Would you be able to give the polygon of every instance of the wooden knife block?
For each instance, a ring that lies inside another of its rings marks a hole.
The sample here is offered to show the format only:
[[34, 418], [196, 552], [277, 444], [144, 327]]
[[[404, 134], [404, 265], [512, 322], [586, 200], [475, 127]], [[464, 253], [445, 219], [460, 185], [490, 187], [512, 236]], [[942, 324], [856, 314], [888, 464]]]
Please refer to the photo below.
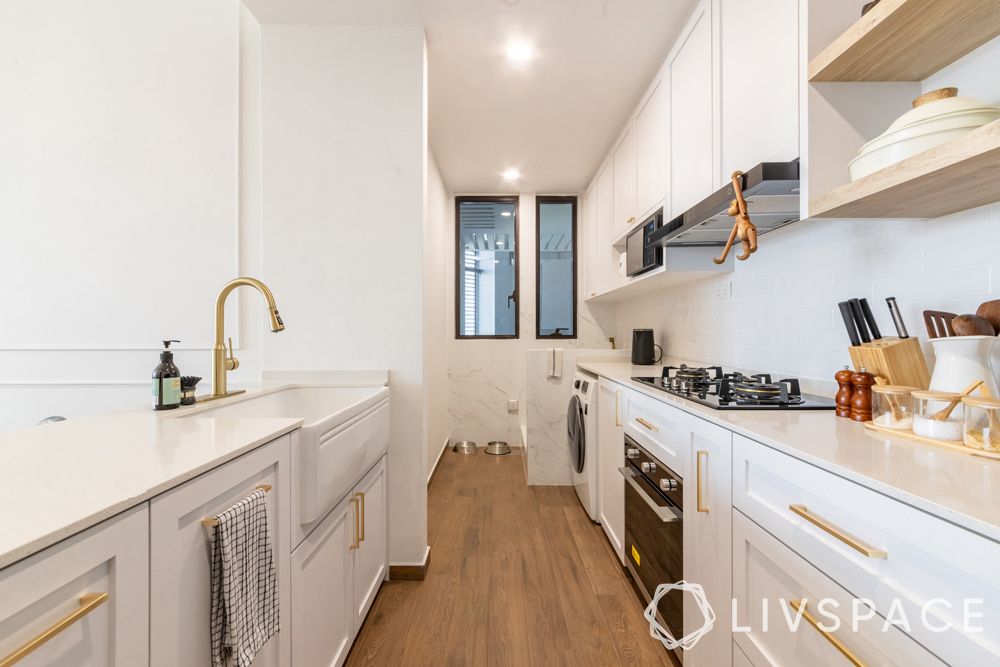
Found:
[[864, 368], [878, 377], [885, 378], [889, 384], [915, 387], [919, 389], [928, 389], [930, 381], [930, 374], [918, 340], [915, 336], [906, 339], [886, 338], [848, 348], [856, 371]]

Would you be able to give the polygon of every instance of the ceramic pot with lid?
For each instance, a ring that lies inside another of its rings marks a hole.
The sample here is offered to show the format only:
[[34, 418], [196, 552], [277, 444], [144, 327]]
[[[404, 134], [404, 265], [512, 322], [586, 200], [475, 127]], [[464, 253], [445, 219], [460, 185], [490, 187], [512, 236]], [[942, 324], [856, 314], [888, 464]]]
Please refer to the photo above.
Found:
[[957, 88], [943, 88], [920, 96], [913, 101], [913, 108], [895, 120], [883, 134], [862, 146], [857, 157], [849, 165], [851, 180], [856, 180], [924, 151], [957, 138], [981, 126], [1000, 119], [1000, 109], [969, 97], [957, 97]]

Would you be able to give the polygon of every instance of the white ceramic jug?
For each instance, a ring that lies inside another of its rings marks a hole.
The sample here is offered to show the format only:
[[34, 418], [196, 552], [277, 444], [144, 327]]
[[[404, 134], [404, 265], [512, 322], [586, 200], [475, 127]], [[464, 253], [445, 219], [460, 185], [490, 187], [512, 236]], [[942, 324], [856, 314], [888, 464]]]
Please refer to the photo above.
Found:
[[1000, 384], [1000, 338], [993, 336], [956, 336], [930, 340], [936, 358], [929, 389], [937, 391], [960, 392], [976, 380], [984, 380], [992, 396], [998, 396], [998, 384]]

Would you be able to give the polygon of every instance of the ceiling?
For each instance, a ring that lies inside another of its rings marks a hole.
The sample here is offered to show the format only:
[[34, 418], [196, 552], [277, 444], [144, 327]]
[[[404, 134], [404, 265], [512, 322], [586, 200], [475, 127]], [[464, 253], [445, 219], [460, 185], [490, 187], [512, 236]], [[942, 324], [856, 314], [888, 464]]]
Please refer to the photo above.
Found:
[[[430, 145], [449, 191], [459, 193], [535, 192], [544, 193], [570, 193], [583, 191], [693, 8], [696, 0], [363, 0], [245, 0], [261, 23], [318, 23], [360, 25], [424, 25], [428, 37], [429, 129]], [[513, 67], [505, 60], [505, 47], [514, 39], [533, 44], [537, 56], [525, 66]], [[502, 170], [516, 167], [523, 175], [515, 184], [501, 179]]]

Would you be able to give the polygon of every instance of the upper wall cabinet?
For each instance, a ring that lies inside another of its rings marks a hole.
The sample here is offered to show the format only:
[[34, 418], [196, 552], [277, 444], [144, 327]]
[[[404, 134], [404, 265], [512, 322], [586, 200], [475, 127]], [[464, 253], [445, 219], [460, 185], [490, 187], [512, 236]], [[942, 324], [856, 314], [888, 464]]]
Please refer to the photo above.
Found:
[[721, 118], [721, 185], [729, 180], [732, 170], [747, 170], [763, 161], [788, 161], [799, 157], [799, 68], [798, 45], [799, 0], [759, 0], [749, 3], [744, 0], [717, 0], [719, 31]]
[[670, 125], [669, 136], [670, 168], [669, 194], [670, 198], [670, 218], [674, 217], [716, 190], [717, 171], [714, 147], [715, 140], [713, 90], [713, 37], [711, 7], [707, 0], [699, 5], [677, 43], [668, 59], [670, 95], [669, 112]]
[[667, 137], [667, 111], [666, 86], [662, 77], [658, 75], [640, 106], [635, 119], [636, 149], [636, 213], [639, 220], [644, 219], [663, 203], [666, 184]]
[[636, 220], [636, 150], [634, 125], [630, 122], [612, 154], [613, 176], [613, 209], [612, 236], [617, 237], [631, 226]]

